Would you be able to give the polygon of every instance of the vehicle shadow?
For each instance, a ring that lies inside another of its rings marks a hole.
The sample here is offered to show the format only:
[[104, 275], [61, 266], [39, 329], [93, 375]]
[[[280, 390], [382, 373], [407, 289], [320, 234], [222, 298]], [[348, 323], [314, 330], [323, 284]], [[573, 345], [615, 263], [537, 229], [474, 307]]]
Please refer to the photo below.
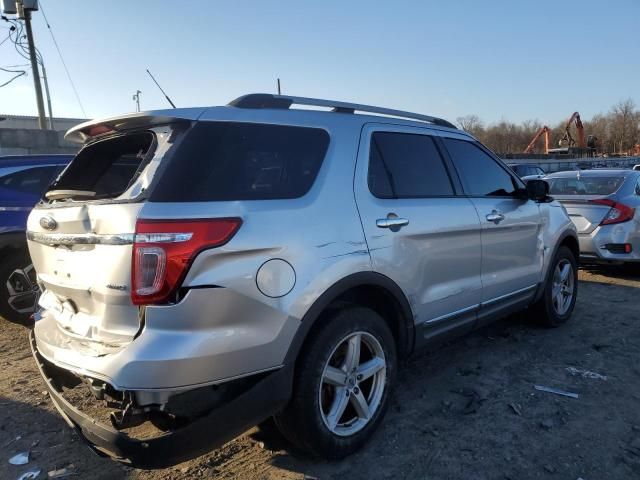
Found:
[[591, 275], [597, 276], [610, 277], [623, 280], [640, 281], [640, 263], [628, 263], [619, 265], [593, 264], [581, 265], [580, 270]]

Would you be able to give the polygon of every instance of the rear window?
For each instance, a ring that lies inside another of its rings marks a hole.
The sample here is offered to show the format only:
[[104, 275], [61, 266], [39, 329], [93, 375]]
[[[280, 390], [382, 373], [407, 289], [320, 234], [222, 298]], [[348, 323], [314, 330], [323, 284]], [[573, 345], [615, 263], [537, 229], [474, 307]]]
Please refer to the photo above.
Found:
[[561, 195], [608, 195], [612, 194], [618, 190], [624, 181], [624, 177], [573, 177], [571, 178], [552, 178], [547, 180], [550, 186], [550, 194]]
[[286, 199], [301, 197], [309, 191], [317, 175], [328, 148], [329, 136], [325, 130], [315, 128], [230, 122], [199, 122], [191, 129], [178, 147], [151, 196], [151, 201], [168, 202], [223, 201], [246, 200]]
[[142, 169], [142, 165], [154, 143], [154, 133], [144, 131], [120, 136], [99, 141], [83, 148], [74, 159], [58, 181], [50, 189], [61, 190], [78, 190], [95, 192], [95, 198], [114, 198], [124, 193], [135, 180]]

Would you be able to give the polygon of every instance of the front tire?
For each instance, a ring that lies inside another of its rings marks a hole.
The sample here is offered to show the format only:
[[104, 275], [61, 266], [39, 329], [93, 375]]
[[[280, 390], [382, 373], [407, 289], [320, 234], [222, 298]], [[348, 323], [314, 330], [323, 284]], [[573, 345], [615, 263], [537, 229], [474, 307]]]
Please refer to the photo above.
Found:
[[322, 323], [302, 352], [296, 369], [292, 399], [284, 411], [275, 417], [277, 427], [287, 439], [302, 451], [329, 459], [340, 459], [359, 449], [369, 438], [379, 425], [387, 409], [396, 374], [396, 351], [394, 339], [385, 321], [375, 311], [360, 307], [350, 307], [339, 311]]
[[572, 315], [577, 297], [578, 287], [577, 268], [577, 261], [571, 250], [565, 246], [561, 246], [558, 250], [548, 273], [543, 295], [533, 307], [532, 311], [536, 320], [548, 327], [557, 327], [565, 323]]

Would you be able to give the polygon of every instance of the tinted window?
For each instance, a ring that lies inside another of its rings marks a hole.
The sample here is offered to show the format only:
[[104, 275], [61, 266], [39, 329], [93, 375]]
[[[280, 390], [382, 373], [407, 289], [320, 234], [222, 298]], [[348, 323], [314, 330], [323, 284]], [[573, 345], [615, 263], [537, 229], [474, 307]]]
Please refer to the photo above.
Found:
[[263, 124], [220, 122], [200, 122], [191, 129], [179, 147], [151, 196], [152, 201], [217, 201], [283, 199], [300, 197], [309, 191], [317, 175], [327, 150], [329, 139], [327, 132], [321, 129]]
[[440, 155], [432, 138], [424, 135], [384, 132], [375, 132], [371, 138], [368, 180], [370, 191], [378, 198], [398, 198], [440, 196], [454, 195], [453, 189]]
[[510, 174], [503, 168], [490, 156], [473, 143], [467, 141], [445, 138], [443, 140], [458, 172], [466, 194], [473, 196], [510, 196], [514, 194], [517, 185]]
[[62, 167], [56, 166], [43, 166], [37, 167], [29, 168], [14, 172], [0, 177], [0, 188], [2, 188], [35, 195], [38, 196], [43, 192], [53, 179], [53, 178]]
[[553, 178], [549, 180], [550, 188], [550, 194], [561, 195], [609, 195], [618, 190], [624, 181], [624, 177], [573, 177], [569, 178]]

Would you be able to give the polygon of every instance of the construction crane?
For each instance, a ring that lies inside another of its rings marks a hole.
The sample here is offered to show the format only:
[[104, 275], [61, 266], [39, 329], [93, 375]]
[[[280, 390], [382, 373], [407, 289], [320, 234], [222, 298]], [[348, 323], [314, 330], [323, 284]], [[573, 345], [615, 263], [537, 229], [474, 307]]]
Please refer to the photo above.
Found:
[[572, 123], [575, 123], [576, 128], [578, 135], [578, 147], [581, 149], [585, 149], [586, 147], [584, 127], [578, 112], [574, 112], [566, 123], [564, 136], [559, 140], [559, 146], [561, 146], [566, 142], [568, 147], [572, 147], [576, 145], [576, 141], [571, 134], [570, 129]]
[[549, 150], [549, 144], [551, 131], [549, 127], [545, 125], [539, 129], [529, 144], [524, 151], [525, 155], [526, 154], [532, 153], [536, 143], [539, 138], [544, 134], [545, 140], [545, 144], [544, 153], [547, 154]]

